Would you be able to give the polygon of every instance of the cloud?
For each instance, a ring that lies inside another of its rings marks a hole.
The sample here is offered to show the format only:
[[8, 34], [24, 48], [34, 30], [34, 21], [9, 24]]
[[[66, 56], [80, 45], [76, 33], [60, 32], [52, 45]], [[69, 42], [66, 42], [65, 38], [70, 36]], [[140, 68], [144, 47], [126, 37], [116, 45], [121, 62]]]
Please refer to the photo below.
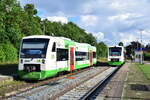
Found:
[[[125, 44], [123, 45], [128, 45], [129, 43], [133, 41], [137, 41], [137, 36], [133, 35], [134, 34], [124, 33], [120, 33], [121, 39], [119, 40]], [[127, 35], [124, 35], [125, 34]]]
[[[134, 31], [134, 35], [133, 33], [119, 33], [120, 39], [120, 41], [124, 43], [124, 45], [128, 45], [129, 43], [133, 41], [137, 41], [141, 42], [141, 34], [140, 30], [136, 30], [138, 31]], [[149, 39], [150, 35], [149, 33], [146, 33], [149, 31], [142, 31], [142, 44], [144, 44], [144, 45], [149, 43], [150, 41]]]
[[[54, 0], [56, 1], [50, 0], [19, 0], [21, 4], [21, 5], [25, 5], [27, 3], [33, 3], [38, 10], [38, 15], [43, 18], [47, 18], [50, 16], [49, 20], [53, 21], [55, 18], [55, 21], [66, 20], [62, 22], [65, 22], [72, 21], [87, 31], [91, 32], [95, 36], [97, 36], [98, 40], [102, 40], [106, 42], [107, 44], [112, 45], [118, 43], [116, 42], [124, 41], [126, 45], [130, 41], [134, 40], [139, 37], [139, 29], [150, 30], [150, 13], [148, 13], [150, 9], [150, 1], [148, 0], [68, 0]], [[143, 40], [147, 41], [146, 38], [150, 38], [149, 32], [145, 32], [144, 34], [143, 32]], [[104, 36], [104, 39], [101, 38]]]
[[146, 30], [140, 31], [140, 29], [138, 33], [139, 37], [138, 39], [140, 42], [142, 38], [142, 40], [143, 44], [147, 44], [150, 43], [150, 30]]
[[96, 37], [97, 41], [100, 41], [98, 42], [103, 41], [104, 41], [104, 33], [100, 32], [96, 33], [93, 35]]
[[47, 17], [48, 20], [54, 22], [59, 22], [67, 24], [68, 23], [68, 19], [66, 17], [58, 16], [54, 16], [50, 17]]
[[139, 30], [139, 34], [141, 34], [145, 37], [150, 36], [150, 30]]
[[136, 18], [142, 17], [143, 16], [139, 14], [129, 13], [124, 13], [126, 14], [121, 14], [113, 16], [108, 17], [108, 20], [112, 21], [121, 20], [122, 20], [122, 21], [131, 19]]
[[87, 15], [85, 16], [81, 16], [81, 21], [82, 25], [87, 26], [95, 26], [97, 24], [97, 20], [98, 20], [97, 16], [91, 15]]

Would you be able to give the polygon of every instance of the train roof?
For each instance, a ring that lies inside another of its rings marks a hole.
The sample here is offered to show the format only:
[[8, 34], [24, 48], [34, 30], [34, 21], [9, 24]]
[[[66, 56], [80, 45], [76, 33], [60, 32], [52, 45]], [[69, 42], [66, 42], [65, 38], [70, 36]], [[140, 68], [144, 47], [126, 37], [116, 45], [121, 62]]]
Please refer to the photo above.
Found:
[[109, 48], [114, 47], [119, 47], [123, 48], [123, 46], [109, 46]]
[[41, 35], [31, 35], [33, 36], [29, 36], [23, 37], [23, 39], [34, 38], [42, 38], [49, 39], [53, 36]]
[[33, 36], [29, 36], [23, 37], [23, 39], [34, 38], [42, 38], [51, 39], [49, 38], [61, 39], [65, 40], [74, 41], [68, 38], [62, 37], [51, 36], [43, 35], [31, 35]]
[[91, 46], [91, 45], [87, 43], [83, 43], [75, 42], [75, 41], [65, 37], [58, 37], [54, 36], [42, 35], [31, 35], [33, 36], [29, 36], [23, 37], [23, 39], [36, 38], [43, 38], [48, 39], [52, 38], [65, 40], [72, 41], [76, 43], [76, 45], [89, 46], [90, 46], [95, 49], [96, 47], [95, 46]]

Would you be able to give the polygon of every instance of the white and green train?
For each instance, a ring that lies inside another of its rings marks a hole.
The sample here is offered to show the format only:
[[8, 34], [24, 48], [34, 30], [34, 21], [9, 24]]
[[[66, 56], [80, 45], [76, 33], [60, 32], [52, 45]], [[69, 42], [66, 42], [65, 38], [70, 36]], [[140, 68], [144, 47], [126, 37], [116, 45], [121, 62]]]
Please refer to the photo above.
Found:
[[21, 43], [19, 61], [18, 74], [21, 79], [34, 80], [41, 80], [50, 77], [54, 76], [60, 72], [67, 71], [72, 71], [76, 69], [79, 69], [91, 66], [97, 62], [96, 55], [96, 47], [89, 45], [91, 44], [82, 43], [78, 43], [70, 39], [62, 37], [58, 37], [39, 35], [34, 35], [36, 36], [31, 36], [25, 37], [23, 38]]
[[117, 66], [122, 65], [125, 61], [124, 48], [123, 46], [111, 46], [109, 47], [108, 48], [108, 64], [112, 66]]

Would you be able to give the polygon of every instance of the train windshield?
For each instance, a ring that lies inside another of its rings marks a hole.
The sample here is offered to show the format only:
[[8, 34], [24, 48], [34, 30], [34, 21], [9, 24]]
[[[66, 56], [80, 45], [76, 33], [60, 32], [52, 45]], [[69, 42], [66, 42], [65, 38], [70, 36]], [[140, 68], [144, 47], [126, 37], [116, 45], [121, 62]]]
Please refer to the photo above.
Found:
[[23, 39], [22, 44], [20, 56], [22, 58], [45, 58], [46, 56], [47, 49], [49, 41], [49, 39], [33, 38], [35, 39]]
[[109, 49], [109, 56], [121, 56], [121, 52], [122, 48], [118, 47], [112, 47], [110, 48]]

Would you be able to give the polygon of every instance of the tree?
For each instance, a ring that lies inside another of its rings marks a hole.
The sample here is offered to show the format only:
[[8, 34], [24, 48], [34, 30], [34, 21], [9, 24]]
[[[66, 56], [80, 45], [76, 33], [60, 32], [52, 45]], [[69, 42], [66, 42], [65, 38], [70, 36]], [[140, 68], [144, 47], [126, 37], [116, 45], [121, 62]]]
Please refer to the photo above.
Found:
[[145, 48], [148, 49], [150, 49], [150, 44], [148, 43]]
[[21, 32], [20, 26], [19, 24], [21, 20], [20, 13], [22, 10], [22, 9], [16, 0], [6, 0], [4, 1], [3, 1], [5, 8], [2, 12], [5, 12], [5, 16], [4, 14], [5, 18], [4, 17], [3, 22], [5, 26], [5, 35], [7, 36], [6, 40], [8, 40], [4, 42], [6, 42], [10, 41], [10, 43], [11, 43], [17, 48], [19, 45], [19, 41], [21, 38], [22, 33]]
[[119, 45], [120, 46], [124, 46], [123, 42], [119, 42], [118, 46]]
[[32, 16], [37, 14], [37, 10], [35, 8], [33, 4], [26, 4], [24, 7], [25, 12], [27, 12], [29, 16]]
[[0, 4], [0, 42], [3, 42], [8, 40], [8, 37], [6, 33], [5, 26], [5, 21], [4, 21], [6, 17], [5, 8], [5, 6], [4, 1], [1, 1]]
[[107, 57], [107, 51], [108, 47], [107, 46], [104, 42], [101, 42], [96, 45], [98, 58], [101, 57]]
[[126, 47], [126, 53], [129, 58], [131, 54], [134, 55], [134, 51], [136, 50], [140, 50], [141, 46], [142, 46], [141, 43], [140, 43], [138, 41], [134, 41], [130, 42], [131, 43], [127, 46]]
[[36, 17], [37, 11], [36, 9], [35, 9], [33, 4], [26, 4], [24, 8], [24, 11], [26, 11], [22, 13], [23, 17], [22, 15], [23, 20], [22, 24], [21, 22], [22, 32], [26, 35], [42, 35], [43, 34], [42, 31], [40, 20], [41, 20], [37, 15]]

